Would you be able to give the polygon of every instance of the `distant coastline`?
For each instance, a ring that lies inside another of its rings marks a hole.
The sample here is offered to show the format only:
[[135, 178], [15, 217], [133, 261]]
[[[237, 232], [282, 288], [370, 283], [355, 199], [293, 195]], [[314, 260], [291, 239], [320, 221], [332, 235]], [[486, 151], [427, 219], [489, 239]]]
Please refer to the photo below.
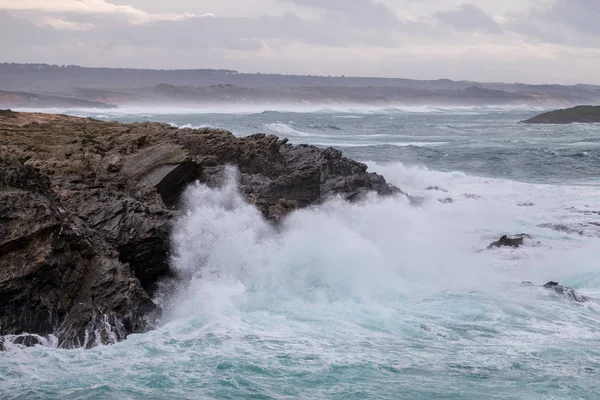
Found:
[[297, 104], [315, 106], [354, 104], [373, 106], [391, 106], [395, 105], [416, 106], [426, 105], [447, 106], [519, 105], [552, 108], [567, 107], [582, 104], [600, 104], [600, 86], [586, 85], [537, 85], [456, 81], [444, 79], [426, 81], [394, 78], [333, 77], [265, 74], [246, 74], [231, 70], [161, 70], [93, 68], [39, 64], [5, 64], [0, 64], [0, 108], [47, 108], [54, 107], [99, 108], [158, 105], [193, 106], [216, 105]]

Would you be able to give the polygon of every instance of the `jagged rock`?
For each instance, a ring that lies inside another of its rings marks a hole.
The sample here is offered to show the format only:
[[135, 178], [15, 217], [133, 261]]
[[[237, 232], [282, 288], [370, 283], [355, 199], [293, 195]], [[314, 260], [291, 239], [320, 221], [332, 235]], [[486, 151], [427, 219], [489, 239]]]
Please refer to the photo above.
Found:
[[552, 290], [556, 293], [569, 299], [573, 301], [583, 303], [581, 302], [586, 302], [589, 300], [586, 296], [582, 295], [574, 289], [566, 286], [561, 285], [557, 282], [549, 281], [551, 282], [546, 283], [543, 287], [547, 289]]
[[462, 196], [468, 199], [477, 200], [479, 200], [483, 198], [480, 196], [479, 195], [466, 193], [467, 194], [463, 194]]
[[526, 234], [521, 234], [510, 237], [506, 235], [502, 236], [499, 240], [490, 244], [487, 248], [488, 250], [494, 248], [507, 247], [518, 248], [524, 244], [524, 239], [526, 238], [531, 239], [531, 236]]
[[428, 187], [424, 190], [431, 191], [435, 191], [448, 192], [448, 190], [441, 188], [438, 186], [431, 186], [429, 187]]
[[569, 225], [557, 223], [547, 223], [539, 225], [538, 226], [543, 228], [552, 229], [552, 230], [569, 234], [576, 234], [581, 236], [596, 237], [600, 237], [600, 223], [592, 222], [586, 223], [572, 223]]
[[[154, 309], [154, 305], [128, 267], [118, 261], [116, 252], [99, 236], [76, 217], [64, 211], [64, 207], [50, 187], [50, 181], [32, 168], [18, 163], [1, 162], [0, 167], [0, 335], [34, 332], [42, 335], [54, 333], [60, 338], [60, 345], [64, 347], [91, 346], [101, 340], [99, 336], [111, 331], [113, 342], [123, 338], [130, 332], [143, 331], [148, 325], [147, 317]], [[105, 316], [119, 322], [119, 327], [106, 326], [99, 316]]]
[[340, 151], [304, 145], [293, 146], [273, 135], [258, 134], [239, 138], [226, 131], [211, 129], [178, 129], [165, 124], [104, 122], [67, 116], [2, 111], [0, 117], [0, 335], [28, 332], [42, 335], [55, 334], [61, 347], [86, 346], [117, 341], [129, 334], [151, 328], [157, 309], [151, 300], [157, 281], [172, 274], [169, 265], [171, 223], [178, 214], [179, 195], [195, 179], [212, 186], [221, 184], [224, 168], [229, 164], [238, 168], [241, 193], [269, 219], [275, 223], [297, 208], [318, 204], [334, 196], [357, 202], [369, 191], [383, 195], [404, 194], [379, 175], [367, 172], [367, 166], [344, 157]]
[[535, 204], [531, 202], [526, 202], [528, 203], [520, 203], [519, 202], [518, 207], [531, 207], [535, 206]]
[[[551, 290], [557, 294], [565, 297], [570, 300], [581, 303], [589, 301], [589, 298], [581, 294], [574, 289], [566, 286], [561, 285], [557, 282], [551, 281], [541, 286], [545, 289]], [[526, 281], [521, 283], [522, 286], [536, 286], [531, 281]]]

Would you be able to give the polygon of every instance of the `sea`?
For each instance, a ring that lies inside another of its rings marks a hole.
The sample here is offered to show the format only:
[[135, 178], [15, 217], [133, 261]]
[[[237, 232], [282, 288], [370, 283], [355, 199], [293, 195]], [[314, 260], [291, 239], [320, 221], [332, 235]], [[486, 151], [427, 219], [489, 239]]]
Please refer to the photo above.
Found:
[[[600, 125], [527, 125], [519, 122], [546, 110], [528, 107], [248, 107], [213, 108], [151, 108], [103, 110], [51, 110], [72, 115], [124, 121], [159, 121], [179, 127], [218, 127], [240, 136], [263, 132], [289, 138], [290, 143], [340, 148], [346, 156], [360, 161], [411, 196], [423, 198], [416, 206], [403, 197], [368, 197], [364, 202], [349, 204], [337, 198], [319, 206], [294, 212], [276, 229], [262, 219], [258, 211], [240, 197], [234, 169], [221, 189], [192, 184], [184, 194], [184, 212], [174, 226], [172, 265], [186, 279], [170, 290], [162, 290], [155, 300], [165, 309], [159, 328], [148, 333], [131, 335], [121, 343], [89, 349], [57, 349], [49, 339], [44, 347], [23, 348], [9, 343], [0, 356], [0, 399], [462, 399], [600, 399]], [[541, 286], [550, 280], [568, 285], [590, 299], [580, 304]], [[489, 244], [506, 234], [530, 234], [523, 247], [486, 250]]]

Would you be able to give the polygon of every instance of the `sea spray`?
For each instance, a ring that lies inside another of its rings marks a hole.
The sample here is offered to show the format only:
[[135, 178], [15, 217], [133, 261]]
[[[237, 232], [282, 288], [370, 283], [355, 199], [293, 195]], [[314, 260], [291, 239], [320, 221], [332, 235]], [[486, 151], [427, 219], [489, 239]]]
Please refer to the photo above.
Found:
[[[596, 399], [599, 392], [600, 273], [594, 223], [600, 223], [600, 197], [597, 129], [592, 126], [525, 127], [516, 122], [536, 114], [536, 110], [476, 109], [412, 113], [347, 110], [329, 113], [205, 114], [211, 110], [187, 110], [188, 114], [155, 116], [119, 114], [103, 110], [109, 119], [142, 120], [162, 118], [167, 123], [220, 126], [239, 134], [255, 133], [270, 123], [294, 121], [296, 130], [317, 135], [309, 126], [336, 124], [342, 131], [332, 131], [329, 139], [290, 136], [290, 142], [327, 142], [349, 145], [370, 142], [449, 142], [437, 147], [393, 146], [347, 147], [345, 154], [355, 159], [379, 161], [368, 166], [408, 193], [425, 199], [419, 207], [410, 206], [404, 198], [370, 199], [355, 205], [336, 200], [316, 208], [294, 212], [278, 227], [265, 222], [238, 192], [235, 175], [219, 190], [195, 184], [186, 195], [185, 213], [175, 226], [173, 264], [182, 279], [173, 290], [162, 292], [166, 313], [157, 329], [108, 346], [71, 350], [40, 346], [26, 349], [8, 342], [6, 352], [0, 352], [0, 399], [107, 398], [273, 398], [490, 399]], [[540, 285], [551, 279], [572, 286], [592, 300], [578, 305], [539, 286], [521, 286], [524, 279]], [[529, 233], [535, 239], [520, 249], [483, 250], [503, 234]], [[547, 224], [573, 227], [572, 233], [552, 229]], [[582, 224], [588, 227], [580, 235], [576, 229]], [[579, 152], [589, 153], [589, 157], [572, 157]], [[164, 115], [179, 110], [160, 110]], [[436, 186], [446, 191], [426, 190]], [[453, 203], [438, 202], [452, 197]]]

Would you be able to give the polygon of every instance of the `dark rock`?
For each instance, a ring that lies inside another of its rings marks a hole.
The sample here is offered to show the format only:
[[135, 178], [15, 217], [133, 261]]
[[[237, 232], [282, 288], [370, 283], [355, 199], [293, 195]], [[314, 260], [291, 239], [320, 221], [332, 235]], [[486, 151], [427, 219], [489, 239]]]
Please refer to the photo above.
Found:
[[[31, 167], [16, 163], [0, 163], [0, 206], [2, 222], [0, 226], [0, 335], [34, 332], [38, 334], [57, 334], [62, 347], [84, 346], [88, 347], [98, 343], [100, 333], [108, 328], [99, 316], [119, 322], [119, 326], [114, 328], [114, 340], [123, 339], [128, 333], [143, 331], [148, 327], [147, 317], [155, 308], [149, 297], [127, 267], [115, 259], [115, 252], [105, 240], [77, 218], [63, 212], [64, 207], [51, 189], [49, 180]], [[27, 345], [31, 339], [25, 338], [22, 344]]]
[[431, 186], [429, 187], [428, 187], [424, 190], [431, 191], [435, 191], [448, 192], [448, 190], [441, 188], [438, 186]]
[[558, 282], [551, 281], [542, 286], [547, 289], [552, 290], [559, 295], [564, 296], [570, 300], [581, 303], [590, 300], [586, 296], [582, 295], [572, 288], [565, 286], [559, 284]]
[[526, 202], [528, 203], [519, 203], [518, 206], [521, 207], [531, 207], [535, 206], [535, 204], [530, 202]]
[[39, 337], [35, 335], [20, 335], [15, 337], [10, 341], [14, 344], [26, 347], [33, 347], [39, 345], [43, 345], [43, 342], [40, 337]]
[[479, 195], [466, 193], [467, 194], [463, 194], [462, 196], [468, 199], [479, 200], [483, 198], [480, 196]]
[[525, 238], [531, 239], [531, 236], [524, 234], [521, 234], [510, 237], [506, 235], [502, 236], [499, 240], [490, 244], [487, 248], [488, 250], [490, 249], [504, 247], [509, 247], [516, 248], [521, 247], [524, 243]]
[[586, 123], [600, 123], [600, 106], [586, 106], [582, 105], [567, 109], [553, 111], [544, 113], [522, 122], [525, 123], [554, 124]]
[[572, 223], [569, 225], [557, 223], [549, 223], [538, 225], [540, 227], [555, 230], [555, 231], [583, 236], [594, 237], [600, 237], [600, 224], [593, 222], [586, 223]]
[[455, 201], [453, 199], [448, 197], [449, 198], [438, 199], [439, 202], [443, 204], [451, 204]]
[[180, 194], [190, 182], [197, 180], [216, 187], [223, 181], [223, 171], [228, 164], [237, 167], [241, 194], [275, 224], [295, 209], [315, 205], [337, 196], [350, 201], [359, 201], [369, 192], [385, 195], [405, 195], [379, 175], [367, 172], [367, 166], [344, 157], [340, 151], [304, 145], [293, 146], [273, 135], [258, 134], [243, 138], [215, 129], [177, 129], [166, 124], [150, 123], [127, 124], [47, 114], [14, 113], [0, 112], [0, 272], [0, 336], [30, 332], [41, 335], [57, 335], [59, 347], [90, 346], [118, 341], [130, 334], [151, 329], [159, 311], [151, 300], [158, 280], [175, 276], [169, 266], [171, 222], [181, 213], [177, 208]]

